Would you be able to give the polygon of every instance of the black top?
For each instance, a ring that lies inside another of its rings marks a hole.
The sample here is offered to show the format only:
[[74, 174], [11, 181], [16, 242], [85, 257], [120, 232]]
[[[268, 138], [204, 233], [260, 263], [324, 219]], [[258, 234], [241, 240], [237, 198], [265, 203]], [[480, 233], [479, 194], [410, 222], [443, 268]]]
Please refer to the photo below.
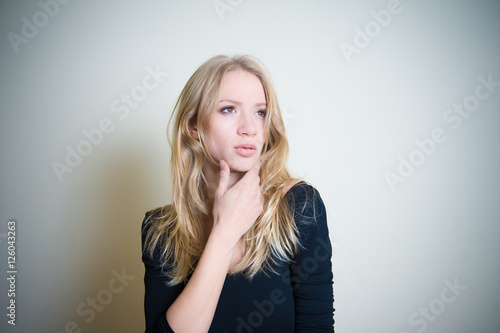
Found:
[[[220, 333], [241, 333], [334, 332], [333, 307], [333, 279], [331, 263], [331, 248], [324, 204], [317, 190], [303, 181], [289, 189], [285, 197], [290, 203], [299, 232], [299, 239], [302, 246], [294, 258], [295, 261], [272, 266], [278, 274], [260, 272], [250, 280], [239, 274], [227, 275], [209, 332]], [[143, 251], [142, 259], [145, 265], [145, 300], [146, 332], [173, 332], [166, 319], [166, 311], [184, 288], [184, 284], [173, 286], [166, 286], [166, 279], [161, 271], [160, 251], [157, 247], [152, 259]], [[143, 248], [148, 224], [144, 222], [149, 218], [155, 218], [148, 212], [142, 226], [142, 244]]]

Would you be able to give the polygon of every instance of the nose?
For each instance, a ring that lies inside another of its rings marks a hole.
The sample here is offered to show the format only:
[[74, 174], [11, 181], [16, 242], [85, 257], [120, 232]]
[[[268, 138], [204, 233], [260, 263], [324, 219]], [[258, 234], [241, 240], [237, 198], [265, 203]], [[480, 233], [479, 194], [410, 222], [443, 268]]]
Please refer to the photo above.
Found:
[[253, 119], [252, 115], [249, 115], [242, 113], [240, 119], [238, 126], [238, 131], [237, 131], [239, 135], [253, 136], [257, 134], [257, 128], [254, 123], [255, 119]]

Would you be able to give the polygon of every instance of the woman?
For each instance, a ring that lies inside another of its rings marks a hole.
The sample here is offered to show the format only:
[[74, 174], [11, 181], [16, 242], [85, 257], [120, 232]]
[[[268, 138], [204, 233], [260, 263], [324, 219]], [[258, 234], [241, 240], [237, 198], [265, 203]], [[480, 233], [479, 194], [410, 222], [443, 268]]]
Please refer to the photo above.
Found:
[[146, 332], [333, 332], [333, 301], [331, 259], [331, 249], [326, 221], [326, 212], [320, 196], [313, 187], [292, 177], [286, 167], [288, 145], [275, 91], [270, 77], [257, 59], [249, 56], [216, 56], [206, 62], [193, 74], [180, 94], [170, 121], [173, 126], [171, 144], [172, 203], [147, 213], [142, 226], [143, 261], [145, 265], [145, 298]]

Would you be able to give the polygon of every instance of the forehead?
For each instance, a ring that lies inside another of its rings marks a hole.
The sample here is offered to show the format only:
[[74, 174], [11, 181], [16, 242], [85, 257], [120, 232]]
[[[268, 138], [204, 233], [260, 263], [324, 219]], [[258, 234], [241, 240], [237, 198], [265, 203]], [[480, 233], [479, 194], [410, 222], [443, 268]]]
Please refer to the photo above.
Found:
[[224, 78], [221, 93], [221, 100], [226, 99], [235, 99], [241, 102], [264, 103], [266, 102], [266, 100], [263, 86], [259, 78], [255, 75], [246, 71], [240, 69], [227, 72]]

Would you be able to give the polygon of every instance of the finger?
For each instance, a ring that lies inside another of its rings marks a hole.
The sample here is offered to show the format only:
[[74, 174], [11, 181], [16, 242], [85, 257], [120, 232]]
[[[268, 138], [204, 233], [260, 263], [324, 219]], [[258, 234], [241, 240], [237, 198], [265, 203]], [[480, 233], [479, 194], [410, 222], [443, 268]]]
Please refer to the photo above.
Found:
[[224, 194], [227, 190], [227, 188], [230, 176], [230, 172], [229, 168], [227, 164], [224, 160], [220, 160], [219, 165], [220, 163], [220, 175], [218, 189], [216, 189], [222, 193], [220, 194]]
[[250, 182], [250, 186], [254, 186], [259, 188], [260, 191], [260, 178], [257, 174], [257, 177], [254, 178], [252, 182], [251, 184]]
[[252, 173], [255, 173], [255, 176], [250, 178], [252, 178], [252, 179], [249, 185], [252, 186], [257, 186], [257, 188], [260, 184], [260, 178], [259, 174], [260, 166], [261, 165], [260, 161], [257, 161], [252, 168]]
[[240, 181], [240, 183], [248, 185], [251, 185], [255, 180], [258, 176], [260, 165], [260, 161], [257, 161], [246, 173], [242, 178]]
[[257, 160], [253, 167], [254, 168], [256, 169], [257, 173], [259, 172], [261, 164], [261, 161], [259, 160]]

